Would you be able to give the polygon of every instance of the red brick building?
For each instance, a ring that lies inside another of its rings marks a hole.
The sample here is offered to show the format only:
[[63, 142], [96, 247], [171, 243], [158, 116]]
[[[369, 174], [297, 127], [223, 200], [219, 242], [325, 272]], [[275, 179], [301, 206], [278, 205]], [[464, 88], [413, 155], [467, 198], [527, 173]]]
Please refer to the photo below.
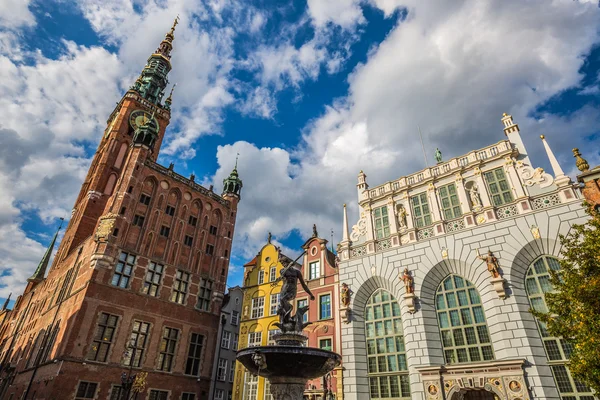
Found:
[[[341, 341], [341, 315], [339, 311], [342, 307], [340, 296], [340, 285], [335, 254], [327, 248], [328, 241], [319, 237], [315, 227], [314, 235], [301, 246], [306, 252], [303, 258], [302, 269], [303, 276], [315, 299], [311, 303], [308, 295], [299, 284], [296, 302], [296, 308], [310, 304], [309, 312], [305, 315], [312, 324], [305, 328], [304, 332], [309, 338], [306, 346], [320, 348], [342, 354]], [[343, 393], [342, 378], [343, 366], [340, 366], [325, 377], [309, 381], [304, 394], [305, 399], [316, 400], [343, 399]]]
[[217, 345], [222, 300], [228, 273], [229, 257], [242, 184], [235, 169], [224, 182], [223, 195], [218, 195], [194, 182], [194, 176], [186, 178], [156, 162], [170, 117], [171, 95], [161, 102], [167, 86], [175, 24], [149, 59], [140, 76], [114, 109], [73, 209], [72, 216], [51, 267], [46, 275], [53, 243], [4, 323], [0, 340], [0, 399], [119, 399], [123, 391], [121, 374], [137, 374], [140, 392], [137, 399], [172, 400], [207, 399], [212, 375], [212, 363]]

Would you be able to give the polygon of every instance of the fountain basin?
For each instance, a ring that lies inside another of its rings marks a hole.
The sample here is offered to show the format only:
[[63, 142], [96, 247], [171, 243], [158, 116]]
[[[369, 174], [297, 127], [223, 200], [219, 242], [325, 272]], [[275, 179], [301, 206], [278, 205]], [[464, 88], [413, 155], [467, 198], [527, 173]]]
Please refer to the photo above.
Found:
[[[339, 354], [326, 350], [308, 347], [277, 345], [275, 346], [261, 346], [245, 348], [237, 352], [237, 360], [241, 362], [252, 374], [268, 378], [283, 378], [292, 377], [298, 379], [308, 380], [320, 377], [325, 375], [341, 364], [341, 357]], [[260, 354], [262, 361], [262, 365], [259, 369], [259, 363], [256, 362], [256, 353]]]

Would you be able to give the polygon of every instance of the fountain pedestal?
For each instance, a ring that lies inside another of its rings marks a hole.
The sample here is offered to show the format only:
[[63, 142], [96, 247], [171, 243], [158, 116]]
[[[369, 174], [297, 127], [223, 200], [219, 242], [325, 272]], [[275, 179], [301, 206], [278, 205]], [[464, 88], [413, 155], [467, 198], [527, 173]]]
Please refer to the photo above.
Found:
[[252, 374], [261, 376], [270, 380], [271, 390], [274, 400], [302, 400], [306, 384], [310, 380], [325, 375], [341, 364], [341, 356], [333, 352], [316, 348], [302, 346], [309, 339], [301, 332], [287, 332], [273, 335], [276, 345], [251, 347], [238, 351], [237, 358]]

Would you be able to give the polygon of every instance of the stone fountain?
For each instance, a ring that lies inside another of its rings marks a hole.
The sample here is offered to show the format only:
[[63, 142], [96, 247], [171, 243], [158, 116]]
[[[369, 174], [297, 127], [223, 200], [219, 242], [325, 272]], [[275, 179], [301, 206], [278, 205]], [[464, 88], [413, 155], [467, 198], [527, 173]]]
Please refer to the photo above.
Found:
[[281, 271], [281, 276], [275, 283], [280, 280], [284, 281], [280, 294], [280, 301], [277, 311], [279, 318], [279, 323], [275, 324], [282, 332], [272, 336], [277, 345], [250, 347], [238, 351], [237, 358], [252, 374], [261, 376], [270, 380], [270, 389], [274, 400], [302, 400], [305, 387], [308, 381], [325, 375], [341, 364], [341, 356], [333, 352], [316, 348], [305, 347], [308, 337], [303, 334], [303, 329], [311, 322], [303, 322], [304, 315], [308, 310], [308, 306], [299, 308], [292, 317], [292, 301], [296, 298], [298, 280], [313, 301], [314, 297], [304, 281], [301, 271], [295, 267], [297, 261], [303, 254]]

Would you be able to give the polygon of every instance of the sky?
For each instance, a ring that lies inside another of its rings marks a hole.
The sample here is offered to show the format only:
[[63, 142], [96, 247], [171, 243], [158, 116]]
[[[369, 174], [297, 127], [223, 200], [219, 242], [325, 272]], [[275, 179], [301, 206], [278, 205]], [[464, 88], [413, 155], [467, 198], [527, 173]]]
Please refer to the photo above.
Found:
[[0, 265], [0, 298], [20, 294], [43, 254], [62, 217], [68, 217], [112, 109], [133, 82], [178, 15], [181, 20], [176, 28], [170, 82], [176, 84], [171, 119], [158, 161], [162, 164], [175, 163], [175, 171], [185, 176], [194, 173], [204, 185], [214, 184], [218, 192], [240, 153], [238, 169], [244, 185], [238, 213], [228, 283], [232, 286], [241, 283], [242, 267], [265, 243], [269, 231], [288, 256], [296, 255], [316, 223], [321, 237], [341, 240], [342, 204], [348, 203], [351, 226], [358, 218], [356, 186], [358, 171], [364, 170], [372, 187], [426, 167], [418, 134], [420, 126], [429, 163], [438, 147], [447, 159], [505, 139], [500, 121], [503, 111], [511, 114], [518, 125], [534, 166], [551, 170], [538, 135], [544, 134], [566, 173], [576, 175], [571, 149], [578, 146], [591, 165], [600, 165], [600, 11], [598, 0], [457, 0], [450, 2], [415, 0], [0, 0]]

